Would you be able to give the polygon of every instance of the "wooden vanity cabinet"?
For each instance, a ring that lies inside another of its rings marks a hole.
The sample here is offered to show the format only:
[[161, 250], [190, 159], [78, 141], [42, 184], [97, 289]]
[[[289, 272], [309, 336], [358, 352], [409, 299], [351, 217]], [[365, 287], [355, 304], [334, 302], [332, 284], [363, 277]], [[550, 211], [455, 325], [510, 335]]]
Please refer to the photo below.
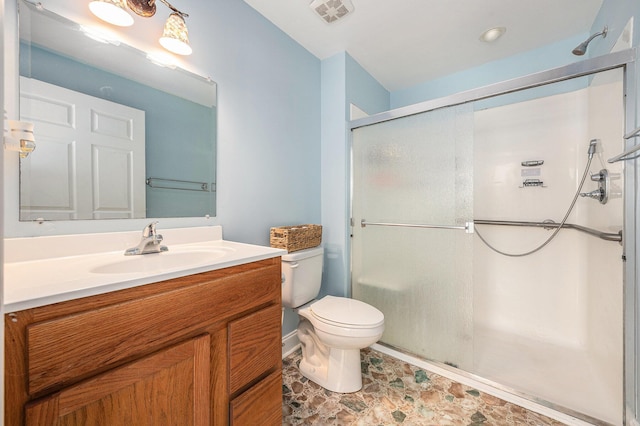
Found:
[[227, 425], [280, 425], [282, 410], [280, 257], [142, 286], [7, 314], [5, 318], [5, 424], [12, 425]]

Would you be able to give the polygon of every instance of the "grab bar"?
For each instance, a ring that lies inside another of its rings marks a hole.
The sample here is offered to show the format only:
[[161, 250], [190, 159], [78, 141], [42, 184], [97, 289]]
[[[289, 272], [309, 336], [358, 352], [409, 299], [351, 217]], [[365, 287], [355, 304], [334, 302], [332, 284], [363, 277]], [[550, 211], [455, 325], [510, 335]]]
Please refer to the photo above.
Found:
[[[561, 224], [553, 222], [533, 222], [511, 221], [485, 220], [475, 220], [474, 224], [488, 225], [511, 226], [538, 227], [547, 228], [556, 228]], [[574, 229], [580, 231], [607, 241], [613, 241], [622, 243], [622, 231], [615, 233], [608, 233], [595, 230], [590, 228], [574, 224], [566, 223], [561, 227], [569, 229]]]
[[363, 228], [367, 226], [380, 226], [403, 227], [421, 228], [442, 229], [459, 230], [463, 230], [467, 233], [474, 233], [474, 222], [465, 222], [464, 226], [437, 225], [427, 224], [416, 224], [396, 223], [374, 222], [367, 222], [366, 219], [361, 219], [361, 227]]
[[[640, 150], [640, 144], [627, 150], [622, 153], [607, 160], [608, 163], [614, 163], [619, 161], [623, 161], [632, 160], [638, 157], [636, 156], [629, 158], [624, 158], [629, 155], [634, 153]], [[639, 127], [624, 136], [625, 140], [640, 136], [640, 127]]]
[[629, 138], [640, 136], [640, 127], [637, 128], [624, 136], [624, 139], [631, 139]]
[[197, 191], [210, 192], [209, 185], [208, 183], [180, 180], [150, 177], [146, 179], [146, 183], [149, 187], [154, 188], [171, 189], [182, 190]]
[[[514, 221], [482, 220], [476, 220], [472, 222], [466, 222], [464, 226], [435, 225], [427, 224], [388, 223], [386, 222], [367, 222], [366, 219], [361, 219], [361, 227], [372, 226], [410, 227], [415, 228], [449, 229], [456, 230], [463, 230], [467, 233], [474, 233], [474, 224], [488, 225], [511, 226], [537, 227], [550, 228], [557, 228], [560, 224], [553, 222], [536, 222]], [[577, 230], [599, 238], [606, 241], [614, 241], [622, 244], [622, 231], [615, 233], [608, 233], [595, 230], [590, 228], [575, 224], [565, 223], [562, 227], [564, 228]]]
[[620, 161], [632, 160], [636, 158], [638, 157], [636, 156], [629, 158], [624, 158], [631, 154], [635, 153], [635, 152], [640, 150], [640, 144], [639, 144], [620, 154], [607, 160], [609, 164], [610, 163], [614, 163]]

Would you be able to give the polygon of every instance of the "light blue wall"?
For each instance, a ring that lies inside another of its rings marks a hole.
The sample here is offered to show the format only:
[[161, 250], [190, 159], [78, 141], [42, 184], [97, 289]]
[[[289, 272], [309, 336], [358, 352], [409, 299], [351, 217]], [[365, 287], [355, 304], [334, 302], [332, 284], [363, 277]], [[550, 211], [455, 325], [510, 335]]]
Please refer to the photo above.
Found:
[[323, 244], [325, 255], [321, 294], [346, 295], [346, 263], [348, 256], [346, 249], [346, 205], [345, 188], [347, 180], [347, 147], [345, 141], [347, 129], [347, 110], [346, 99], [347, 81], [346, 68], [347, 54], [343, 52], [322, 61], [322, 72], [321, 159], [322, 181], [321, 201], [322, 206]]
[[247, 243], [269, 245], [269, 229], [273, 226], [320, 222], [320, 61], [241, 0], [216, 0], [196, 3], [189, 6], [189, 25], [191, 42], [196, 52], [203, 51], [192, 57], [196, 67], [207, 70], [218, 85], [218, 223], [223, 224], [224, 238]]
[[[321, 223], [323, 227], [323, 245], [325, 252], [322, 285], [320, 295], [350, 296], [349, 265], [350, 239], [348, 217], [349, 200], [350, 152], [348, 123], [351, 102], [370, 115], [389, 110], [389, 92], [380, 85], [371, 75], [346, 53], [342, 52], [322, 61], [321, 66], [321, 183]], [[283, 326], [283, 336], [296, 329], [298, 318], [292, 311], [286, 310]]]
[[[222, 225], [225, 239], [256, 244], [269, 245], [269, 229], [274, 226], [321, 222], [321, 133], [321, 121], [324, 117], [321, 107], [321, 62], [243, 2], [238, 0], [218, 0], [197, 3], [196, 11], [190, 11], [189, 26], [195, 29], [190, 32], [195, 50], [197, 44], [208, 51], [197, 58], [202, 61], [198, 66], [209, 71], [214, 80], [218, 82], [218, 222]], [[298, 318], [293, 312], [288, 311], [284, 317], [283, 336], [296, 329]], [[324, 228], [331, 233], [331, 226]]]
[[385, 111], [390, 108], [390, 93], [376, 80], [356, 61], [346, 53], [346, 69], [347, 113], [346, 118], [349, 120], [348, 112], [349, 104], [354, 104], [370, 115]]
[[350, 233], [348, 221], [349, 196], [350, 156], [349, 133], [348, 127], [350, 104], [353, 103], [368, 114], [375, 114], [389, 109], [389, 92], [385, 89], [363, 68], [350, 56], [344, 52], [322, 61], [322, 155], [321, 159], [322, 177], [322, 206], [323, 244], [325, 248], [325, 264], [321, 294], [328, 294], [342, 296], [350, 294], [349, 275], [349, 247]]
[[561, 66], [574, 62], [579, 59], [571, 53], [572, 49], [586, 38], [587, 34], [582, 34], [541, 48], [521, 53], [513, 56], [449, 75], [435, 80], [427, 81], [406, 89], [396, 91], [391, 93], [391, 108], [397, 108], [428, 100], [434, 99], [473, 89]]
[[608, 28], [608, 33], [605, 38], [599, 37], [597, 42], [590, 43], [587, 52], [588, 57], [593, 57], [608, 53], [617, 41], [630, 18], [635, 16], [634, 20], [633, 41], [632, 45], [637, 47], [640, 42], [640, 3], [636, 0], [605, 0], [591, 28], [590, 34], [601, 32], [605, 24]]

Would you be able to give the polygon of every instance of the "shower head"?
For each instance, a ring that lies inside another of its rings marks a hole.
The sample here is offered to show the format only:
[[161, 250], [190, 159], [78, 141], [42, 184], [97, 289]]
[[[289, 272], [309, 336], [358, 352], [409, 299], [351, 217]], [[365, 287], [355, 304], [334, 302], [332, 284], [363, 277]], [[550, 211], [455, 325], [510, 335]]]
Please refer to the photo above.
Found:
[[599, 36], [606, 38], [607, 32], [608, 32], [608, 28], [609, 27], [605, 26], [602, 31], [592, 35], [590, 37], [575, 48], [574, 48], [572, 52], [574, 55], [581, 56], [585, 54], [588, 46], [591, 41], [595, 38]]

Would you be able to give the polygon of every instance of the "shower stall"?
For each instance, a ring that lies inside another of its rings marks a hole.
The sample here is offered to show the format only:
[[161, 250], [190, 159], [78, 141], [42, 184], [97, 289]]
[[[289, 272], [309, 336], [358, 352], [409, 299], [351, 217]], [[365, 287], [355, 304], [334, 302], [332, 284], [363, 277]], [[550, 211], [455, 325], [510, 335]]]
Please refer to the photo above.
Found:
[[352, 297], [374, 305], [385, 314], [386, 328], [381, 343], [404, 353], [408, 353], [591, 422], [622, 425], [624, 398], [625, 255], [630, 254], [623, 241], [636, 223], [627, 217], [633, 206], [625, 205], [625, 162], [607, 161], [632, 145], [624, 133], [629, 132], [631, 107], [625, 105], [626, 71], [634, 52], [624, 51], [545, 72], [353, 121], [352, 126], [352, 214], [351, 271]]

